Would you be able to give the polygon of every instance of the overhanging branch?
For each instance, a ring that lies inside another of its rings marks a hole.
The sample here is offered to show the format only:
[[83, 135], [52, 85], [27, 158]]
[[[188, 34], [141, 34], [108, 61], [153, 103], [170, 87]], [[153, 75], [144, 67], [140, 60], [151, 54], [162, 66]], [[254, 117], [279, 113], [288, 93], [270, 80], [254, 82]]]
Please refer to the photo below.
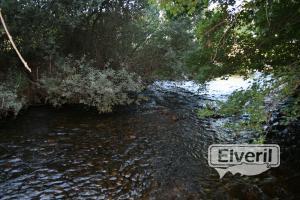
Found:
[[9, 39], [9, 40], [17, 54], [20, 59], [24, 65], [25, 68], [30, 72], [31, 72], [31, 68], [29, 67], [27, 63], [22, 56], [18, 50], [12, 38], [12, 37], [9, 32], [6, 25], [3, 17], [1, 11], [1, 7], [0, 10], [0, 16], [1, 22]]

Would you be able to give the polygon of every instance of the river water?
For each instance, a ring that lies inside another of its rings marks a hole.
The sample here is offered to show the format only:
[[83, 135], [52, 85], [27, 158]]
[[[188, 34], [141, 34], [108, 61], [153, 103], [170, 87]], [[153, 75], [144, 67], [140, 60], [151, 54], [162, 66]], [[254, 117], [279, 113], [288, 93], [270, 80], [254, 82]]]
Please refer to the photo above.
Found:
[[218, 80], [214, 82], [210, 82], [206, 88], [193, 82], [181, 82], [159, 81], [149, 86], [144, 95], [148, 96], [148, 101], [141, 105], [119, 110], [110, 114], [99, 115], [93, 110], [88, 110], [74, 106], [67, 106], [60, 109], [55, 109], [45, 106], [30, 108], [14, 120], [0, 122], [0, 199], [154, 199], [299, 199], [299, 168], [287, 162], [260, 175], [252, 177], [228, 174], [220, 180], [216, 171], [208, 166], [207, 159], [207, 150], [209, 145], [215, 143], [240, 143], [249, 141], [249, 135], [237, 135], [227, 131], [218, 126], [220, 119], [200, 120], [195, 114], [195, 109], [199, 108], [204, 102], [216, 99], [224, 100], [229, 93], [241, 86], [245, 88], [250, 83], [238, 78], [234, 80]]

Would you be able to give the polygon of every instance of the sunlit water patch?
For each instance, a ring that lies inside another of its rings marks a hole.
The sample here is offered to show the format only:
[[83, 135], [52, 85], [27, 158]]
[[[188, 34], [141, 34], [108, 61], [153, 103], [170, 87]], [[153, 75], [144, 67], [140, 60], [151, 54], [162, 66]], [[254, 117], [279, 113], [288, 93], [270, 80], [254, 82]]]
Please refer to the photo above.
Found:
[[263, 76], [262, 73], [257, 72], [247, 78], [240, 76], [235, 75], [224, 78], [217, 78], [208, 82], [204, 84], [200, 84], [194, 81], [158, 81], [154, 82], [154, 86], [160, 87], [166, 90], [173, 90], [177, 88], [180, 88], [190, 92], [197, 95], [214, 100], [226, 100], [228, 96], [237, 90], [247, 89], [256, 81], [261, 84], [265, 83], [266, 81], [271, 79], [271, 76]]

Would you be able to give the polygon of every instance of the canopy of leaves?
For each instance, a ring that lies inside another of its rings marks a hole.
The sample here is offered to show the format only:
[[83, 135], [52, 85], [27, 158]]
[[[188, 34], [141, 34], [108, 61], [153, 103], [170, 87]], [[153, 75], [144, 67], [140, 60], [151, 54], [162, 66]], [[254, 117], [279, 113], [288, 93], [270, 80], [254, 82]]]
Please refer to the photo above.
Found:
[[[237, 73], [245, 74], [253, 70], [258, 70], [267, 72], [271, 70], [273, 72], [279, 70], [285, 66], [297, 63], [299, 63], [300, 55], [297, 53], [300, 49], [300, 22], [299, 18], [300, 10], [300, 5], [299, 1], [291, 1], [275, 0], [267, 1], [263, 0], [243, 1], [238, 1], [239, 5], [234, 1], [213, 1], [209, 2], [203, 1], [185, 1], [165, 0], [160, 2], [161, 8], [174, 15], [188, 14], [197, 17], [196, 33], [198, 44], [198, 49], [191, 53], [187, 60], [187, 65], [198, 79], [202, 81], [223, 75]], [[208, 6], [215, 2], [214, 7]]]
[[[38, 67], [40, 72], [49, 70], [53, 67], [54, 60], [71, 54], [79, 58], [84, 55], [89, 59], [94, 59], [99, 70], [109, 67], [116, 69], [125, 68], [129, 70], [137, 72], [145, 77], [149, 77], [153, 74], [164, 74], [169, 71], [173, 74], [181, 74], [183, 64], [180, 58], [183, 51], [190, 48], [192, 34], [185, 31], [190, 25], [191, 20], [187, 18], [183, 18], [176, 21], [162, 19], [156, 6], [149, 4], [147, 0], [122, 1], [118, 0], [93, 0], [79, 1], [75, 0], [65, 1], [25, 0], [16, 1], [2, 0], [0, 5], [10, 32], [14, 39], [22, 54], [35, 72]], [[11, 47], [5, 34], [0, 29], [0, 50], [1, 56], [0, 61], [0, 65], [5, 66], [0, 71], [5, 71], [9, 66], [20, 65], [16, 58], [15, 53]]]

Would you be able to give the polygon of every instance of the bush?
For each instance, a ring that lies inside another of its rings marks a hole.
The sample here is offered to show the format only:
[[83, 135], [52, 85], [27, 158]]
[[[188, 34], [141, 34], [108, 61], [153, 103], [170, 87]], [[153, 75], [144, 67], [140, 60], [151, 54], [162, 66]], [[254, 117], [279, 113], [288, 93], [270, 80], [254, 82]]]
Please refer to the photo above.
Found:
[[212, 117], [217, 114], [216, 113], [214, 110], [213, 110], [209, 108], [205, 108], [197, 110], [197, 114], [199, 118], [203, 118]]
[[246, 131], [250, 131], [258, 133], [258, 138], [253, 142], [257, 143], [261, 143], [264, 141], [266, 133], [266, 127], [271, 125], [270, 122], [272, 116], [272, 112], [276, 111], [280, 111], [283, 115], [280, 119], [279, 123], [282, 125], [287, 125], [294, 121], [299, 120], [300, 112], [299, 78], [299, 71], [296, 67], [292, 74], [287, 74], [293, 70], [287, 70], [287, 72], [282, 72], [273, 76], [271, 80], [263, 82], [256, 80], [252, 86], [245, 90], [237, 90], [231, 94], [226, 102], [218, 102], [218, 109], [215, 109], [209, 106], [197, 112], [199, 118], [212, 117], [218, 115], [225, 117], [233, 117], [237, 120], [226, 123], [224, 127], [229, 128], [233, 131], [240, 133]]
[[205, 103], [203, 108], [197, 110], [197, 114], [199, 118], [207, 118], [212, 117], [219, 116], [218, 111], [217, 113], [218, 107], [220, 105], [217, 105], [221, 102], [217, 101], [215, 103], [211, 102], [207, 102]]
[[130, 73], [123, 69], [121, 70], [106, 69], [102, 70], [96, 69], [92, 67], [92, 63], [87, 62], [83, 57], [81, 60], [72, 60], [72, 56], [67, 58], [56, 63], [59, 65], [59, 69], [54, 77], [43, 76], [40, 81], [44, 86], [48, 95], [46, 98], [47, 102], [55, 106], [60, 106], [64, 104], [82, 104], [96, 107], [99, 113], [111, 112], [114, 106], [130, 104], [139, 100], [130, 94], [136, 94], [142, 90], [142, 86], [140, 78], [133, 73]]
[[24, 98], [19, 98], [17, 94], [17, 90], [16, 88], [8, 89], [12, 87], [9, 87], [3, 84], [0, 84], [0, 117], [5, 117], [8, 115], [12, 114], [15, 116], [16, 116], [26, 103]]

